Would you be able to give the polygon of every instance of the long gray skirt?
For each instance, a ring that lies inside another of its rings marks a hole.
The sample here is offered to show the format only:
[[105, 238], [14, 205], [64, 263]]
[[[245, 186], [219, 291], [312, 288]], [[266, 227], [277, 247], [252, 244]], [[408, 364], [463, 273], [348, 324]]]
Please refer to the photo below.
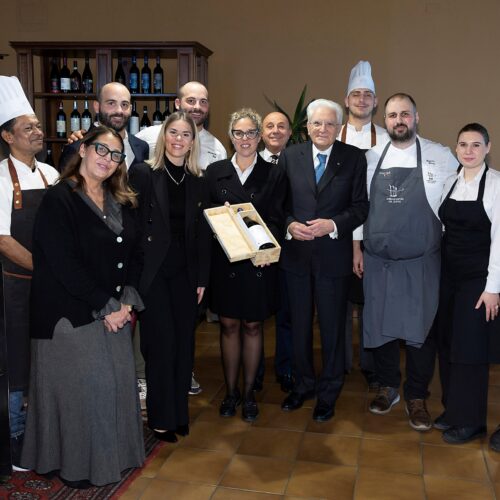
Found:
[[131, 338], [130, 322], [116, 334], [107, 332], [101, 320], [75, 329], [67, 319], [63, 318], [56, 324], [53, 339], [33, 339], [27, 421], [21, 463], [23, 467], [42, 473], [60, 469], [60, 476], [67, 480], [73, 481], [86, 479], [98, 486], [119, 481], [124, 470], [142, 465], [145, 457], [143, 435]]

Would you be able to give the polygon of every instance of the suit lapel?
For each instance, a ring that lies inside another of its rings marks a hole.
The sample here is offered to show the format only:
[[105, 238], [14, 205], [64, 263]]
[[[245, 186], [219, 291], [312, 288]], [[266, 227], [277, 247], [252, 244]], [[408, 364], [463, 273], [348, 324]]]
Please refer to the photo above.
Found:
[[343, 155], [339, 152], [338, 141], [335, 141], [332, 149], [326, 169], [318, 184], [318, 192], [319, 194], [338, 173], [342, 165]]
[[229, 159], [225, 164], [220, 167], [218, 174], [218, 178], [220, 189], [224, 192], [221, 194], [225, 195], [224, 190], [229, 191], [233, 195], [235, 199], [240, 200], [242, 203], [247, 201], [248, 197], [247, 193], [240, 181], [233, 165]]
[[153, 189], [155, 193], [157, 204], [158, 202], [165, 224], [168, 225], [169, 219], [168, 196], [168, 188], [166, 184], [167, 181], [166, 176], [163, 171], [163, 169], [153, 171], [152, 179]]
[[306, 147], [301, 150], [300, 153], [303, 157], [303, 159], [299, 164], [305, 166], [305, 171], [304, 173], [306, 177], [307, 181], [311, 188], [315, 194], [317, 189], [316, 183], [314, 163], [312, 156], [312, 142], [309, 141], [306, 145]]

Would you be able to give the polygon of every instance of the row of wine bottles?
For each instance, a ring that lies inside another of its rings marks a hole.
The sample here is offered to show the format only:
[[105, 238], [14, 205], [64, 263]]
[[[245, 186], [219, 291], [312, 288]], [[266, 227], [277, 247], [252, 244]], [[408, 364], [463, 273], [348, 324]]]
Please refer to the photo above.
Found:
[[[168, 98], [165, 101], [165, 109], [163, 114], [160, 109], [160, 100], [156, 98], [156, 106], [152, 118], [152, 123], [149, 118], [147, 105], [143, 106], [143, 113], [141, 118], [137, 112], [135, 101], [132, 105], [132, 111], [129, 123], [128, 133], [135, 135], [140, 130], [152, 125], [161, 125], [166, 118], [170, 115], [169, 104]], [[88, 108], [88, 101], [84, 100], [84, 109], [81, 115], [78, 109], [78, 101], [74, 100], [73, 105], [73, 109], [70, 115], [70, 131], [87, 130], [92, 126], [92, 116]], [[56, 118], [56, 136], [59, 138], [67, 138], [67, 116], [64, 110], [62, 100], [59, 105], [59, 109]], [[172, 102], [172, 113], [174, 110], [174, 105]]]
[[156, 56], [156, 65], [152, 73], [148, 64], [149, 60], [148, 55], [144, 55], [144, 67], [139, 71], [137, 64], [137, 60], [136, 56], [132, 56], [131, 61], [131, 65], [128, 77], [128, 82], [123, 66], [123, 58], [119, 57], [116, 71], [114, 81], [121, 83], [127, 86], [132, 94], [140, 93], [147, 94], [153, 93], [160, 94], [164, 92], [164, 72], [160, 63], [160, 56]]
[[59, 70], [58, 58], [54, 57], [52, 59], [50, 74], [50, 93], [86, 93], [88, 94], [93, 92], [93, 77], [89, 63], [89, 57], [85, 57], [85, 66], [82, 75], [78, 70], [78, 63], [75, 59], [73, 62], [73, 71], [70, 72], [67, 62], [67, 58], [63, 56], [63, 65]]

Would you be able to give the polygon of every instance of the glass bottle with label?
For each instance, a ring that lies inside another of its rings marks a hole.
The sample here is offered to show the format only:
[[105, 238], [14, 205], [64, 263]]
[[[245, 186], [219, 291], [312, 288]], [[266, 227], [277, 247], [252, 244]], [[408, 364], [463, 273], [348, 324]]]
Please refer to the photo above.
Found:
[[67, 58], [63, 56], [63, 65], [60, 72], [60, 89], [63, 93], [67, 93], [70, 92], [71, 88], [71, 82], [70, 73], [69, 69], [67, 65]]
[[156, 107], [155, 111], [153, 115], [153, 125], [161, 125], [163, 122], [163, 115], [160, 110], [160, 103], [159, 99], [156, 99]]
[[118, 59], [118, 63], [117, 68], [115, 74], [114, 81], [126, 85], [126, 78], [125, 73], [123, 68], [122, 59], [120, 56]]
[[59, 93], [60, 91], [60, 75], [57, 62], [57, 58], [53, 57], [50, 72], [50, 92], [53, 93]]
[[87, 132], [90, 128], [92, 124], [92, 117], [90, 112], [89, 111], [88, 106], [88, 102], [86, 99], [84, 102], [84, 110], [81, 117], [81, 128]]
[[130, 91], [132, 94], [139, 93], [139, 70], [136, 64], [136, 56], [132, 56], [132, 63], [129, 74], [129, 87]]
[[88, 93], [92, 93], [93, 91], [93, 76], [90, 67], [89, 62], [89, 58], [87, 55], [85, 58], [85, 65], [84, 70], [82, 76], [82, 88], [83, 92]]
[[151, 93], [151, 70], [148, 65], [148, 57], [146, 54], [144, 57], [144, 65], [141, 72], [141, 86], [142, 92], [143, 94], [147, 94]]
[[169, 102], [168, 98], [166, 99], [165, 100], [165, 110], [163, 115], [163, 119], [166, 120], [171, 113], [170, 114], [169, 106]]
[[63, 108], [63, 102], [61, 101], [59, 105], [59, 109], [56, 118], [56, 136], [59, 138], [66, 138], [66, 115]]
[[148, 109], [146, 105], [144, 106], [143, 107], [143, 113], [142, 118], [140, 124], [140, 130], [144, 130], [143, 129], [148, 127], [151, 126], [151, 122], [148, 116]]
[[164, 74], [160, 64], [160, 56], [156, 56], [156, 65], [154, 69], [153, 75], [154, 93], [163, 93], [163, 76]]
[[82, 88], [82, 79], [81, 75], [78, 70], [77, 62], [75, 59], [73, 62], [73, 70], [70, 77], [71, 84], [70, 82], [72, 92], [81, 92]]
[[81, 129], [81, 116], [78, 110], [78, 105], [76, 100], [74, 100], [73, 107], [73, 109], [70, 116], [70, 128], [71, 132], [80, 131]]
[[137, 134], [139, 131], [139, 123], [140, 121], [139, 116], [136, 109], [136, 102], [133, 102], [132, 107], [132, 111], [131, 116], [129, 122], [129, 132], [132, 136], [133, 135]]
[[248, 217], [243, 217], [243, 221], [247, 226], [256, 246], [260, 250], [262, 250], [277, 247], [272, 241], [263, 226], [257, 222], [251, 219], [247, 216]]

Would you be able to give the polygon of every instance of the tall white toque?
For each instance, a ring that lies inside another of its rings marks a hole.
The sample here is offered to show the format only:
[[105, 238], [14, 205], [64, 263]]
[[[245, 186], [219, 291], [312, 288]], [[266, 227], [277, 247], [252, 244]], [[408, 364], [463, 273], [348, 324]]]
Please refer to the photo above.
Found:
[[0, 126], [12, 119], [24, 115], [33, 115], [35, 113], [29, 102], [17, 77], [0, 76]]
[[347, 91], [347, 97], [354, 89], [366, 89], [371, 90], [375, 95], [375, 85], [371, 73], [371, 64], [367, 61], [360, 61], [352, 68], [349, 80]]

